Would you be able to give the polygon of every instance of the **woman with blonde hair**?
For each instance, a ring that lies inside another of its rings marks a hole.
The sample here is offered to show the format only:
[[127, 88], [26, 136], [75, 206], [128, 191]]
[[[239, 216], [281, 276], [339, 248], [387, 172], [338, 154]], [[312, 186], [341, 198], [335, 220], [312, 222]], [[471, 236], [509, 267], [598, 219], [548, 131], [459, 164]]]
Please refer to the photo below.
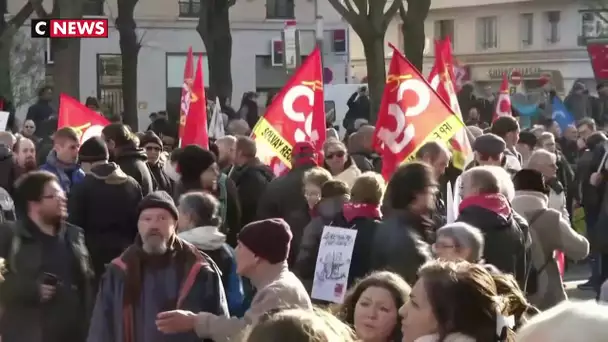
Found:
[[270, 313], [251, 327], [241, 342], [349, 342], [355, 342], [354, 334], [350, 328], [329, 313], [318, 310], [313, 311], [298, 309], [287, 309], [274, 313]]
[[486, 270], [482, 265], [460, 262], [433, 261], [424, 265], [419, 272], [419, 278], [413, 288], [408, 302], [400, 308], [399, 312], [402, 318], [401, 325], [403, 336], [402, 342], [515, 342], [514, 330], [520, 322], [528, 306], [516, 285], [515, 281], [495, 280], [495, 276]]
[[361, 172], [348, 153], [347, 147], [340, 141], [336, 139], [328, 139], [323, 146], [324, 157], [325, 161], [323, 166], [333, 175], [334, 179], [340, 180], [346, 183], [350, 187], [352, 187], [356, 179], [361, 173]]
[[397, 274], [386, 271], [381, 271], [373, 273], [357, 282], [347, 293], [343, 302], [335, 311], [338, 318], [352, 327], [361, 342], [394, 342], [401, 341], [401, 335], [398, 310], [408, 299], [412, 288]]

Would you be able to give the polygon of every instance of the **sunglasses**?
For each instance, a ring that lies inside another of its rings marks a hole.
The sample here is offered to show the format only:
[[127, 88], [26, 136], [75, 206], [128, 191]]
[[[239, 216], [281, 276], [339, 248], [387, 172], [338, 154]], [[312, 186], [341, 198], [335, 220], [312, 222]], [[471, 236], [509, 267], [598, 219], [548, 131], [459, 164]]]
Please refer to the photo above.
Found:
[[333, 159], [334, 157], [343, 158], [345, 156], [346, 152], [344, 151], [338, 151], [334, 152], [328, 153], [326, 155], [326, 159]]

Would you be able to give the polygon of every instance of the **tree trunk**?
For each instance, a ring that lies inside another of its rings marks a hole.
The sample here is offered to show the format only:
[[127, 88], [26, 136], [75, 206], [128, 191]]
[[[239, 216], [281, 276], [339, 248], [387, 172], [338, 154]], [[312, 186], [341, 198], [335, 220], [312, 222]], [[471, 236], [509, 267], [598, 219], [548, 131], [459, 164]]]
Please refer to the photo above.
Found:
[[32, 14], [34, 10], [32, 3], [28, 0], [26, 3], [14, 17], [7, 23], [5, 19], [5, 11], [7, 8], [7, 0], [0, 0], [1, 17], [0, 20], [0, 95], [4, 96], [7, 99], [12, 101], [13, 97], [13, 90], [11, 82], [10, 65], [10, 55], [13, 44], [13, 40], [14, 36], [18, 30]]
[[118, 2], [118, 15], [116, 19], [116, 26], [120, 36], [120, 44], [122, 64], [122, 92], [124, 112], [123, 115], [123, 123], [131, 127], [132, 130], [138, 131], [137, 77], [138, 63], [138, 56], [140, 48], [136, 32], [136, 23], [134, 19], [134, 10], [138, 0], [122, 0]]
[[370, 122], [375, 123], [376, 121], [385, 85], [386, 75], [386, 70], [384, 52], [384, 41], [383, 37], [379, 37], [372, 35], [360, 36], [363, 44], [366, 61], [368, 85], [370, 101]]
[[233, 86], [231, 68], [232, 46], [232, 38], [230, 29], [229, 12], [232, 2], [224, 0], [210, 0], [201, 2], [201, 11], [197, 30], [205, 46], [209, 69], [209, 86], [210, 92], [213, 96], [217, 96], [223, 101], [232, 97]]
[[[67, 39], [64, 38], [60, 39], [53, 39], [51, 44], [52, 48], [54, 65], [53, 66], [53, 84], [55, 94], [64, 93], [76, 99], [80, 100], [79, 86], [81, 42], [79, 38], [71, 38]], [[83, 12], [83, 0], [54, 0], [52, 18], [73, 19], [82, 18]]]
[[431, 0], [408, 0], [408, 8], [406, 12], [403, 5], [400, 7], [400, 15], [403, 22], [402, 29], [404, 44], [404, 54], [408, 59], [418, 70], [422, 72], [423, 66], [423, 55], [425, 43], [425, 30], [424, 23], [427, 17], [430, 8]]

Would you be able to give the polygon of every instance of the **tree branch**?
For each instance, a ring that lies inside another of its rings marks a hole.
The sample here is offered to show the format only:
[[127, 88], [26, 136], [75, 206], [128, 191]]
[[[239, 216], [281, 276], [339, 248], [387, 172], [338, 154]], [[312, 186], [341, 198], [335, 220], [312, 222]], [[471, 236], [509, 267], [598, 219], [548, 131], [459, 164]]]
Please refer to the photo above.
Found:
[[600, 0], [586, 0], [587, 4], [587, 8], [588, 7], [593, 10], [598, 10], [593, 14], [596, 16], [605, 23], [608, 23], [608, 18], [599, 12], [603, 10], [608, 12], [608, 1]]
[[385, 14], [382, 22], [382, 26], [383, 30], [387, 30], [388, 27], [391, 21], [393, 20], [397, 13], [397, 11], [405, 10], [404, 7], [403, 0], [393, 0], [393, 2]]
[[24, 24], [26, 20], [30, 17], [34, 10], [34, 7], [32, 1], [28, 1], [16, 14], [8, 23], [4, 31], [0, 37], [0, 46], [4, 46], [15, 34], [20, 27]]
[[340, 15], [345, 18], [348, 23], [355, 28], [355, 26], [359, 26], [359, 20], [360, 20], [358, 15], [350, 3], [347, 2], [351, 0], [345, 0], [345, 3], [347, 3], [348, 9], [343, 5], [341, 4], [339, 0], [328, 0], [329, 2]]
[[[370, 9], [368, 5], [368, 0], [352, 0], [355, 5], [360, 16], [362, 16], [367, 17], [370, 11]], [[380, 6], [380, 4], [377, 4], [377, 6]], [[383, 0], [385, 1], [387, 0]]]

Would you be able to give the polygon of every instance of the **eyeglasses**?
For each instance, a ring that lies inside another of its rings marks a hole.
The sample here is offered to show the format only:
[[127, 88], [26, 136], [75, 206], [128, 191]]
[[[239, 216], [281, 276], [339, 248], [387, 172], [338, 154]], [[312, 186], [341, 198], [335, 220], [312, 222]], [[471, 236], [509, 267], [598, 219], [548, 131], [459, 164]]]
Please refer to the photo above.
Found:
[[66, 198], [65, 194], [61, 193], [57, 193], [53, 194], [43, 195], [40, 197], [43, 199], [66, 199]]
[[344, 151], [338, 151], [334, 152], [328, 152], [326, 155], [326, 159], [333, 159], [334, 157], [343, 158], [346, 154], [346, 152]]
[[441, 242], [437, 242], [432, 245], [432, 246], [434, 250], [441, 249], [453, 249], [457, 248], [457, 246], [453, 244], [450, 244]]

